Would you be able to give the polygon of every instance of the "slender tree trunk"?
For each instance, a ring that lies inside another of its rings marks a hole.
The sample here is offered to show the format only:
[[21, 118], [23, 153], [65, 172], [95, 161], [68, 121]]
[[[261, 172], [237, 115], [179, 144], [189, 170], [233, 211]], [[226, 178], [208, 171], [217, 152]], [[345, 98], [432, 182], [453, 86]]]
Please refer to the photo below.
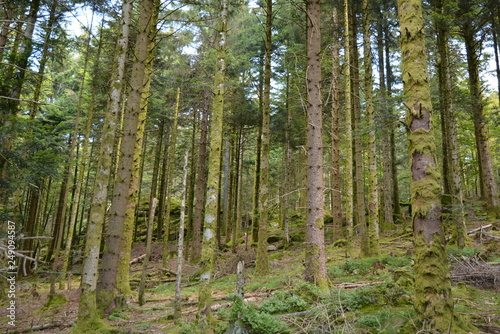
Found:
[[172, 176], [175, 160], [176, 147], [177, 137], [177, 131], [178, 117], [180, 105], [180, 88], [177, 89], [176, 105], [174, 115], [174, 117], [169, 144], [168, 157], [167, 169], [166, 171], [167, 175], [166, 177], [167, 181], [166, 186], [166, 205], [165, 216], [163, 224], [165, 231], [163, 237], [162, 262], [163, 268], [166, 268], [167, 264], [168, 256], [169, 239], [170, 233], [170, 222], [171, 200], [171, 192]]
[[[337, 7], [334, 7], [332, 16], [333, 22], [333, 28], [332, 32], [333, 36], [332, 49], [332, 83], [331, 92], [332, 96], [331, 115], [331, 127], [330, 131], [331, 143], [331, 161], [332, 165], [331, 180], [331, 204], [333, 221], [337, 231], [342, 231], [342, 211], [341, 188], [340, 157], [340, 111], [340, 50], [341, 44], [339, 32], [340, 26]], [[342, 233], [337, 234], [342, 235]]]
[[[79, 166], [77, 170], [78, 174], [75, 180], [75, 191], [73, 205], [71, 212], [68, 230], [68, 234], [66, 238], [66, 242], [62, 264], [61, 272], [66, 276], [69, 265], [70, 255], [74, 234], [74, 230], [80, 205], [80, 200], [84, 178], [90, 135], [91, 137], [91, 128], [93, 119], [94, 107], [94, 102], [96, 98], [95, 84], [92, 88], [90, 104], [87, 113], [87, 121], [86, 123], [84, 139], [82, 143], [82, 153], [79, 162]], [[97, 61], [100, 57], [102, 42], [102, 34], [100, 35], [96, 58], [96, 62], [94, 71], [94, 75], [96, 75], [99, 69]], [[64, 280], [60, 280], [60, 289], [64, 289]], [[84, 80], [82, 80], [82, 89], [83, 87]]]
[[[495, 20], [495, 15], [492, 15], [492, 36], [494, 51], [495, 62], [496, 68], [497, 82], [498, 102], [500, 106], [500, 63], [499, 48], [500, 50], [498, 39], [498, 31], [500, 30], [497, 25], [496, 18]], [[500, 18], [500, 12], [497, 6], [497, 12]]]
[[154, 219], [157, 201], [155, 197], [151, 198], [150, 196], [149, 211], [147, 226], [146, 251], [145, 256], [143, 262], [143, 266], [141, 275], [141, 279], [139, 287], [138, 298], [138, 302], [140, 306], [144, 305], [145, 303], [144, 295], [145, 291], [146, 279], [147, 271], [151, 254], [152, 244], [152, 238], [154, 226]]
[[[461, 32], [464, 38], [465, 46], [467, 57], [467, 63], [469, 78], [469, 88], [471, 96], [471, 105], [475, 136], [477, 153], [478, 157], [480, 174], [482, 197], [486, 203], [486, 209], [488, 213], [494, 216], [500, 217], [500, 202], [494, 173], [491, 153], [489, 145], [489, 141], [487, 121], [484, 111], [484, 105], [479, 70], [480, 61], [478, 48], [481, 43], [476, 39], [475, 34], [476, 30], [469, 18], [466, 18], [461, 27]], [[464, 7], [464, 11], [470, 11], [470, 7]]]
[[382, 162], [383, 177], [382, 186], [383, 218], [383, 222], [381, 225], [381, 230], [390, 230], [393, 226], [394, 222], [393, 217], [393, 207], [391, 191], [392, 187], [391, 170], [390, 130], [392, 123], [390, 119], [390, 114], [388, 106], [387, 95], [384, 60], [384, 32], [382, 24], [384, 17], [383, 12], [380, 11], [377, 24], [377, 34], [378, 66], [379, 80], [381, 120]]
[[194, 213], [193, 227], [192, 236], [193, 238], [191, 254], [191, 263], [198, 263], [201, 257], [202, 244], [201, 241], [201, 233], [203, 214], [203, 208], [205, 201], [205, 192], [207, 173], [206, 174], [207, 164], [207, 140], [209, 120], [210, 111], [209, 104], [209, 97], [210, 91], [205, 91], [205, 103], [202, 111], [201, 130], [199, 146], [199, 153], [197, 170], [196, 191], [196, 199]]
[[44, 77], [46, 64], [49, 58], [49, 50], [52, 31], [54, 27], [57, 20], [56, 13], [57, 6], [58, 2], [55, 0], [53, 0], [50, 7], [49, 16], [45, 30], [45, 34], [43, 46], [40, 59], [38, 71], [38, 75], [36, 83], [32, 100], [34, 101], [32, 104], [30, 112], [30, 119], [33, 120], [38, 112], [39, 108], [39, 101], [41, 93]]
[[186, 199], [187, 178], [188, 166], [188, 152], [186, 152], [184, 159], [184, 170], [183, 177], [181, 198], [180, 215], [180, 219], [178, 236], [178, 246], [176, 278], [176, 288], [174, 306], [174, 318], [181, 318], [181, 290], [182, 268], [183, 261], [184, 243], [184, 229], [185, 221]]
[[321, 290], [326, 291], [328, 287], [328, 278], [326, 272], [326, 261], [324, 239], [324, 196], [322, 126], [321, 68], [321, 53], [320, 0], [311, 0], [306, 2], [307, 26], [307, 80], [306, 85], [307, 91], [307, 177], [308, 211], [306, 225], [305, 279], [318, 285]]
[[368, 246], [368, 239], [366, 221], [366, 208], [364, 192], [364, 169], [363, 156], [362, 139], [363, 131], [361, 121], [360, 81], [359, 74], [359, 54], [357, 44], [357, 35], [358, 25], [356, 21], [356, 14], [352, 5], [349, 10], [349, 17], [351, 40], [354, 42], [350, 44], [351, 62], [352, 65], [350, 73], [351, 87], [352, 93], [351, 97], [352, 101], [352, 124], [354, 159], [353, 163], [354, 191], [354, 223], [360, 236], [361, 241], [360, 244], [362, 253], [365, 257], [369, 253]]
[[379, 205], [378, 186], [377, 163], [376, 134], [375, 113], [373, 103], [373, 80], [372, 73], [371, 34], [370, 30], [371, 20], [370, 14], [371, 10], [368, 0], [362, 0], [363, 12], [363, 38], [365, 79], [364, 84], [366, 111], [366, 122], [368, 130], [368, 145], [367, 149], [368, 161], [368, 214], [367, 235], [368, 243], [366, 256], [378, 256], [380, 252], [379, 245]]
[[129, 291], [119, 290], [127, 287], [119, 286], [118, 278], [123, 283], [127, 284], [124, 277], [117, 277], [120, 258], [124, 258], [122, 252], [125, 246], [122, 238], [127, 232], [125, 228], [126, 221], [133, 220], [133, 215], [136, 202], [136, 185], [137, 181], [134, 177], [134, 161], [136, 157], [137, 141], [143, 141], [138, 135], [143, 112], [141, 108], [141, 102], [145, 86], [149, 80], [146, 77], [151, 32], [155, 24], [153, 21], [155, 4], [153, 0], [143, 0], [141, 4], [141, 10], [138, 25], [138, 33], [135, 47], [130, 84], [130, 90], [125, 111], [123, 130], [123, 135], [120, 153], [119, 166], [114, 189], [104, 253], [102, 259], [102, 268], [99, 281], [98, 292], [98, 305], [106, 311], [115, 306], [115, 297], [118, 293], [125, 294]]
[[411, 189], [414, 231], [415, 289], [416, 294], [415, 307], [419, 321], [417, 328], [427, 332], [450, 333], [453, 320], [453, 300], [451, 294], [451, 284], [441, 220], [440, 173], [435, 159], [436, 149], [431, 124], [431, 104], [430, 89], [428, 81], [421, 0], [398, 0], [398, 8], [401, 33], [402, 69], [405, 103], [409, 128], [408, 139], [409, 143], [408, 147], [411, 169]]
[[292, 118], [290, 104], [289, 102], [290, 98], [290, 74], [288, 70], [286, 73], [286, 100], [285, 104], [286, 114], [285, 141], [286, 139], [285, 166], [284, 205], [284, 229], [285, 233], [284, 248], [288, 249], [290, 242], [290, 232], [289, 234], [290, 226], [290, 194], [292, 186], [292, 151], [291, 134]]
[[255, 169], [253, 195], [252, 218], [252, 242], [258, 242], [259, 238], [259, 226], [260, 220], [259, 215], [259, 211], [260, 181], [261, 177], [260, 175], [261, 171], [262, 145], [262, 122], [263, 118], [262, 114], [263, 110], [264, 84], [264, 56], [261, 55], [259, 58], [259, 113], [261, 116], [259, 120], [258, 126], [257, 137], [257, 144], [256, 142], [257, 149], [255, 153]]
[[463, 248], [467, 237], [466, 230], [463, 207], [462, 188], [459, 165], [459, 153], [456, 126], [452, 96], [452, 80], [451, 76], [449, 48], [448, 44], [449, 28], [449, 24], [446, 15], [450, 15], [445, 10], [445, 1], [441, 0], [437, 0], [435, 3], [436, 10], [439, 16], [436, 20], [437, 40], [437, 44], [439, 56], [438, 70], [440, 99], [440, 107], [442, 123], [443, 143], [443, 159], [444, 191], [452, 197], [448, 207], [444, 209], [449, 212], [454, 226], [454, 237], [458, 247]]
[[220, 11], [218, 32], [219, 36], [216, 65], [216, 70], [214, 80], [214, 93], [212, 105], [212, 117], [209, 138], [210, 147], [208, 163], [209, 167], [207, 182], [207, 191], [205, 208], [204, 229], [202, 244], [201, 272], [198, 308], [198, 321], [202, 327], [207, 326], [211, 316], [212, 275], [215, 259], [217, 219], [221, 157], [224, 104], [226, 61], [227, 26], [228, 12], [228, 0], [222, 0]]
[[271, 86], [271, 66], [272, 44], [272, 35], [273, 13], [272, 0], [266, 0], [265, 15], [266, 13], [265, 34], [264, 78], [263, 96], [262, 121], [261, 152], [259, 206], [259, 224], [258, 241], [255, 274], [263, 276], [268, 274], [270, 270], [268, 260], [267, 227], [269, 219], [269, 165], [270, 143], [270, 116], [271, 102], [270, 98]]
[[345, 30], [344, 34], [345, 50], [344, 54], [345, 71], [345, 137], [346, 144], [345, 151], [345, 199], [346, 221], [346, 233], [347, 237], [346, 256], [350, 258], [353, 256], [354, 240], [354, 216], [353, 171], [353, 145], [352, 122], [352, 97], [350, 73], [351, 73], [350, 46], [352, 42], [350, 37], [349, 10], [349, 0], [344, 0], [344, 20]]

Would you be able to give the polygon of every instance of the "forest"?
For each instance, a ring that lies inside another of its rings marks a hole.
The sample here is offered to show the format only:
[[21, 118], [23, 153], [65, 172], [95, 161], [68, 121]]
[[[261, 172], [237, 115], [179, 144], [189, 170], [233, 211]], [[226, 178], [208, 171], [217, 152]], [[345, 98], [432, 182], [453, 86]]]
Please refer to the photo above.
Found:
[[0, 330], [5, 333], [165, 333], [179, 334], [378, 333], [500, 333], [500, 2], [496, 0], [120, 0], [2, 0], [0, 6]]

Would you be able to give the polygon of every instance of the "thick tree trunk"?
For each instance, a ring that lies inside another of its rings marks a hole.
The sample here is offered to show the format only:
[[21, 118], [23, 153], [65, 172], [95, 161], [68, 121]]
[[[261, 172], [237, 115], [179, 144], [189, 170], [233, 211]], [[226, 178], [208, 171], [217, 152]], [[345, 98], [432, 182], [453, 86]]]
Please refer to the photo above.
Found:
[[408, 135], [411, 172], [411, 189], [414, 231], [415, 289], [416, 294], [415, 307], [419, 321], [417, 328], [424, 331], [440, 333], [450, 333], [453, 320], [453, 300], [451, 294], [451, 285], [447, 255], [445, 249], [441, 218], [441, 198], [440, 173], [435, 159], [436, 151], [433, 133], [431, 129], [431, 99], [427, 71], [421, 0], [398, 0], [398, 8], [401, 33], [402, 69], [405, 102], [409, 131]]
[[97, 171], [93, 189], [87, 229], [80, 289], [80, 298], [75, 333], [90, 332], [100, 332], [99, 328], [105, 325], [98, 316], [96, 294], [100, 248], [108, 198], [108, 187], [112, 174], [113, 151], [119, 110], [122, 94], [129, 35], [132, 6], [132, 0], [123, 0], [122, 7], [122, 14], [120, 34], [116, 46], [116, 64], [112, 76], [108, 106], [108, 111], [105, 115], [98, 160], [96, 168]]
[[326, 271], [326, 261], [324, 239], [324, 191], [323, 168], [322, 117], [321, 72], [321, 23], [320, 0], [311, 0], [306, 2], [307, 26], [307, 80], [306, 84], [307, 92], [307, 179], [308, 209], [306, 227], [305, 279], [318, 285], [321, 290], [326, 291], [328, 287], [328, 279]]
[[153, 21], [155, 4], [153, 0], [143, 0], [141, 4], [141, 11], [138, 24], [138, 33], [135, 47], [130, 84], [130, 90], [125, 110], [123, 129], [123, 135], [120, 153], [119, 166], [114, 188], [104, 252], [102, 259], [102, 268], [99, 281], [98, 292], [98, 303], [100, 308], [107, 310], [114, 307], [115, 297], [118, 293], [125, 294], [129, 291], [119, 291], [118, 279], [123, 281], [124, 277], [117, 277], [119, 264], [122, 251], [125, 246], [122, 237], [127, 233], [125, 224], [132, 219], [136, 202], [136, 180], [134, 176], [134, 158], [136, 158], [137, 141], [143, 141], [138, 136], [138, 131], [141, 126], [140, 122], [143, 117], [141, 107], [141, 102], [145, 85], [150, 80], [146, 80], [148, 54], [151, 32], [155, 24]]
[[264, 78], [263, 96], [262, 119], [261, 154], [259, 204], [259, 223], [258, 240], [257, 255], [255, 271], [255, 275], [267, 275], [270, 271], [268, 258], [267, 227], [269, 219], [269, 199], [270, 195], [269, 182], [269, 165], [270, 143], [270, 120], [271, 98], [271, 66], [273, 10], [272, 0], [266, 0], [265, 15], [266, 13], [265, 34]]
[[218, 209], [219, 188], [222, 142], [225, 82], [226, 64], [227, 23], [228, 15], [228, 0], [222, 0], [220, 11], [218, 32], [219, 36], [218, 45], [215, 77], [214, 78], [214, 93], [212, 105], [212, 117], [209, 138], [210, 147], [208, 163], [209, 168], [207, 182], [207, 191], [205, 208], [204, 229], [202, 244], [201, 273], [198, 309], [198, 320], [201, 327], [206, 327], [211, 316], [212, 274], [214, 268], [216, 244], [216, 237]]

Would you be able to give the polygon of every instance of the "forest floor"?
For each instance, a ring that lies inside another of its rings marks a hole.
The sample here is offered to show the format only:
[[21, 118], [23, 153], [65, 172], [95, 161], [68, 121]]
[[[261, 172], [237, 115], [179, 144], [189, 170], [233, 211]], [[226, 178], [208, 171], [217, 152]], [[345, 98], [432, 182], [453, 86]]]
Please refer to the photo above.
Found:
[[[217, 333], [225, 333], [229, 324], [239, 317], [243, 326], [253, 331], [244, 333], [399, 333], [403, 327], [407, 333], [418, 333], [418, 328], [412, 328], [414, 313], [412, 306], [413, 292], [412, 247], [411, 230], [397, 224], [395, 229], [381, 238], [381, 257], [346, 259], [342, 242], [330, 243], [334, 238], [327, 233], [327, 266], [331, 284], [331, 291], [324, 295], [314, 286], [303, 281], [303, 247], [301, 242], [293, 242], [289, 250], [280, 249], [280, 241], [276, 242], [277, 250], [269, 252], [271, 274], [264, 278], [252, 275], [256, 249], [240, 244], [236, 255], [229, 250], [218, 254], [213, 283], [213, 327]], [[471, 233], [467, 248], [448, 247], [448, 252], [452, 269], [453, 295], [456, 311], [467, 322], [477, 326], [470, 333], [500, 333], [500, 221], [468, 220], [467, 225], [468, 231], [492, 223], [490, 228]], [[175, 292], [175, 279], [176, 257], [168, 260], [168, 272], [161, 268], [161, 245], [155, 243], [148, 272], [146, 304], [139, 307], [136, 294], [128, 301], [129, 309], [111, 312], [104, 320], [113, 328], [112, 333], [166, 333], [193, 334], [203, 332], [195, 325], [198, 292], [197, 267], [184, 262], [182, 290], [182, 320], [173, 320], [173, 303]], [[70, 289], [56, 291], [64, 297], [46, 308], [50, 284], [49, 274], [38, 273], [34, 276], [18, 279], [16, 297], [16, 327], [8, 325], [7, 311], [8, 301], [0, 302], [0, 333], [69, 333], [76, 320], [78, 305], [79, 270], [75, 267]], [[239, 260], [245, 261], [245, 300], [242, 304], [234, 297], [236, 286], [236, 267]], [[131, 284], [134, 291], [138, 288], [142, 263], [131, 264]], [[131, 257], [137, 257], [145, 253], [143, 244], [136, 244]]]

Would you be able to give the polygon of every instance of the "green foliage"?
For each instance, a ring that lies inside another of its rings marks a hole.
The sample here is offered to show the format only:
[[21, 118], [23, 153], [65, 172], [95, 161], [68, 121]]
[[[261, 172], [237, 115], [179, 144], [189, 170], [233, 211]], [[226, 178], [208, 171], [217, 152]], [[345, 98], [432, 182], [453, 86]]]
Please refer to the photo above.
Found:
[[259, 308], [260, 311], [271, 314], [282, 313], [287, 313], [304, 311], [307, 307], [307, 302], [299, 296], [288, 291], [284, 290], [278, 290], [272, 295], [270, 299], [266, 300]]
[[[272, 315], [250, 303], [246, 303], [238, 296], [232, 296], [231, 298], [233, 302], [228, 321], [233, 322], [239, 319], [244, 325], [248, 326], [252, 333], [257, 334], [269, 334], [288, 333], [289, 331], [288, 326], [283, 322], [279, 320]], [[271, 309], [270, 305], [268, 308]]]
[[473, 257], [479, 254], [480, 250], [476, 248], [472, 247], [469, 247], [459, 248], [455, 246], [449, 246], [451, 247], [447, 247], [447, 252], [449, 257], [453, 259], [454, 258], [468, 258]]

